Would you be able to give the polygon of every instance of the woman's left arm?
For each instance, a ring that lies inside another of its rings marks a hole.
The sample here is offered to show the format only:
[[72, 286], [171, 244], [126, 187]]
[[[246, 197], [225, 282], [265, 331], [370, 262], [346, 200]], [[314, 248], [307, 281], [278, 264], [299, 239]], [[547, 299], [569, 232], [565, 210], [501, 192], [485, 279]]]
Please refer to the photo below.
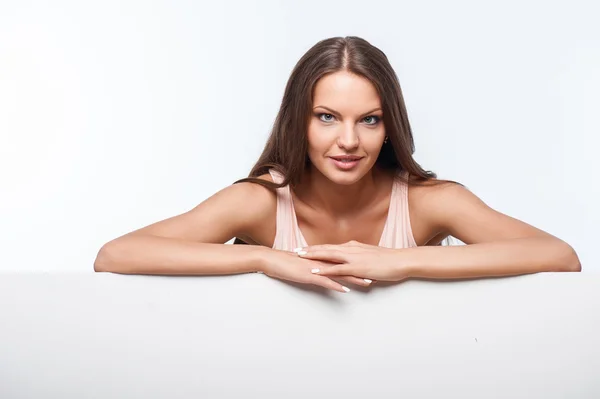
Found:
[[434, 278], [460, 278], [515, 275], [540, 272], [581, 271], [581, 264], [575, 251], [569, 244], [550, 234], [521, 221], [494, 210], [466, 188], [455, 184], [444, 184], [437, 187], [430, 187], [431, 192], [423, 197], [430, 221], [437, 229], [461, 240], [468, 245], [452, 246], [422, 247], [412, 248], [414, 256], [409, 257], [414, 261], [409, 271], [413, 277]]
[[419, 213], [434, 230], [457, 238], [468, 245], [450, 246], [424, 246], [402, 249], [391, 249], [376, 247], [354, 242], [335, 246], [331, 245], [308, 247], [306, 257], [316, 259], [338, 262], [317, 272], [326, 275], [348, 274], [363, 278], [395, 281], [411, 277], [437, 279], [469, 278], [514, 275], [542, 272], [581, 271], [581, 265], [577, 254], [569, 244], [554, 236], [524, 222], [501, 213], [491, 208], [465, 187], [451, 183], [422, 188], [424, 195], [419, 195]]
[[413, 260], [406, 267], [408, 276], [422, 278], [465, 278], [516, 275], [543, 272], [581, 271], [581, 266], [577, 255], [569, 245], [553, 237], [535, 236], [537, 237], [525, 237], [486, 243], [480, 243], [461, 246], [442, 246], [409, 248], [410, 254], [406, 253], [401, 255]]

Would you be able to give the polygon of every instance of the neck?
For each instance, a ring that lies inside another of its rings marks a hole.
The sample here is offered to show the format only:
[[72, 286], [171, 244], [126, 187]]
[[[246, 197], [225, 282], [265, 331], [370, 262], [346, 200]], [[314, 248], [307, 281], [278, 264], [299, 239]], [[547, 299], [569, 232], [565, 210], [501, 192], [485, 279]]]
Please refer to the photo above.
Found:
[[299, 193], [302, 201], [312, 208], [326, 213], [336, 218], [343, 218], [356, 214], [356, 212], [371, 205], [375, 199], [378, 187], [375, 181], [379, 173], [375, 167], [361, 179], [357, 182], [351, 185], [339, 185], [332, 182], [314, 167], [309, 166], [302, 181]]

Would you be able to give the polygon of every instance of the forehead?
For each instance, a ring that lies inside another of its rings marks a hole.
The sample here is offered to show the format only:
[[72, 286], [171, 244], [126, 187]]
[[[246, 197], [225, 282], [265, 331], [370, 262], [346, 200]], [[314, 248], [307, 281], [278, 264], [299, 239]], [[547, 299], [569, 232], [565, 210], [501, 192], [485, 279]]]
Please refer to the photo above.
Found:
[[313, 102], [314, 106], [323, 105], [333, 108], [342, 112], [345, 108], [350, 109], [376, 108], [381, 106], [379, 95], [374, 85], [366, 78], [344, 71], [340, 71], [324, 76], [316, 83], [313, 94]]

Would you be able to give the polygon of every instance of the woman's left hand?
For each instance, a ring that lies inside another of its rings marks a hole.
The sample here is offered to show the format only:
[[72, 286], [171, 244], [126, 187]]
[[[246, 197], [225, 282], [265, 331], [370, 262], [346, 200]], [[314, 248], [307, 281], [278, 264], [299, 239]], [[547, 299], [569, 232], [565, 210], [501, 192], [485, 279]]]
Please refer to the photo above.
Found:
[[353, 276], [364, 279], [384, 281], [399, 281], [410, 277], [407, 265], [403, 263], [400, 254], [400, 250], [370, 245], [354, 241], [338, 245], [316, 245], [303, 248], [297, 252], [300, 257], [335, 263], [318, 269], [313, 269], [313, 273], [328, 276]]

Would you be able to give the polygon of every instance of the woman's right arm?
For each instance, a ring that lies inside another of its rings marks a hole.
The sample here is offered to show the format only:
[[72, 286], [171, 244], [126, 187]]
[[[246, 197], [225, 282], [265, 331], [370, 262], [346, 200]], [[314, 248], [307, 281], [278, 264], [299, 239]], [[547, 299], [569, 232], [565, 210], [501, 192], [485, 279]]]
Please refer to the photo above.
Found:
[[[310, 270], [324, 266], [323, 262], [301, 258], [297, 254], [257, 245], [223, 245], [234, 237], [241, 237], [253, 242], [267, 242], [274, 239], [276, 226], [276, 194], [263, 186], [254, 183], [244, 182], [224, 188], [188, 212], [147, 226], [106, 243], [100, 250], [94, 263], [94, 271], [129, 274], [180, 275], [223, 275], [260, 271], [271, 277], [301, 283], [316, 285], [341, 292], [348, 292], [347, 288], [331, 278], [314, 274]], [[362, 279], [351, 276], [340, 276], [341, 281], [364, 286], [370, 285]], [[270, 180], [267, 174], [260, 177]]]
[[94, 271], [131, 274], [194, 275], [229, 274], [244, 273], [261, 270], [265, 253], [271, 249], [263, 246], [251, 245], [224, 245], [224, 243], [235, 237], [249, 236], [253, 230], [269, 228], [269, 223], [274, 225], [274, 212], [276, 205], [276, 194], [257, 184], [244, 182], [226, 187], [187, 212], [153, 224], [127, 234], [111, 241], [102, 246], [94, 263]]

